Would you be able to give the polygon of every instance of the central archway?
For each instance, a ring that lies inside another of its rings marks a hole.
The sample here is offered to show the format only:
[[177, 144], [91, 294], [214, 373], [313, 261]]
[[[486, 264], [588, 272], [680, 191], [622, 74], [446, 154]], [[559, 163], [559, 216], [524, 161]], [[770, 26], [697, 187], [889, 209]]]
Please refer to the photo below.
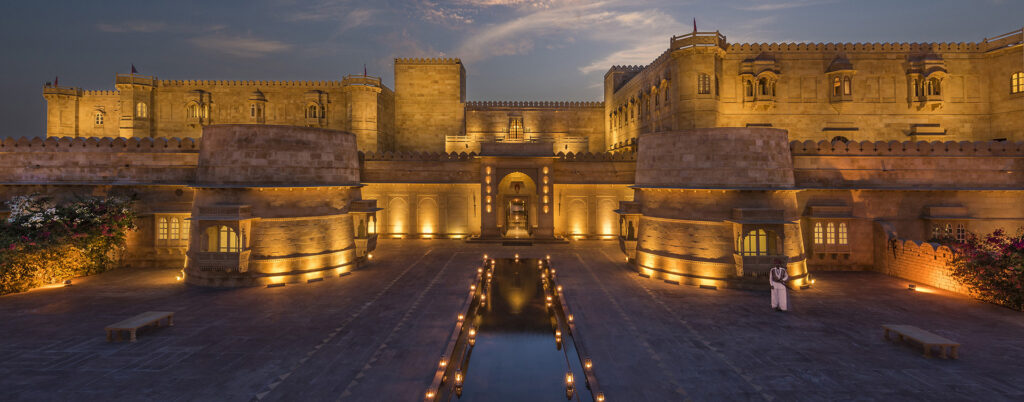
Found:
[[498, 183], [495, 204], [497, 208], [497, 225], [502, 236], [510, 238], [530, 238], [533, 234], [533, 230], [537, 225], [537, 190], [535, 181], [528, 175], [522, 172], [514, 171], [504, 176]]

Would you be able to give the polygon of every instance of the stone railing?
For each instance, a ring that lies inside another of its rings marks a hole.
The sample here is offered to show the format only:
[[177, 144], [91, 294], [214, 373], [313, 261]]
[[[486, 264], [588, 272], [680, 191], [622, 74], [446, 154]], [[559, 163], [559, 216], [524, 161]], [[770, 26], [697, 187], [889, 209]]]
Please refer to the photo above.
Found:
[[958, 142], [950, 141], [945, 142], [907, 141], [875, 141], [850, 142], [836, 141], [812, 141], [794, 141], [790, 143], [790, 150], [794, 156], [817, 155], [902, 155], [925, 156], [1024, 156], [1024, 142], [988, 141], [971, 142], [967, 141]]
[[365, 161], [467, 161], [471, 160], [477, 156], [476, 152], [462, 153], [412, 152], [368, 152], [358, 151], [359, 159]]
[[473, 109], [502, 108], [548, 108], [553, 109], [576, 108], [599, 108], [604, 106], [603, 101], [472, 101], [466, 103], [466, 109]]
[[610, 162], [619, 161], [636, 161], [636, 152], [608, 152], [592, 153], [588, 152], [572, 153], [573, 152], [567, 153], [560, 152], [556, 155], [560, 161], [569, 162], [597, 162], [606, 161]]
[[19, 138], [6, 138], [0, 142], [0, 152], [27, 152], [96, 151], [127, 152], [198, 152], [201, 144], [201, 139], [183, 138], [149, 138], [77, 137], [79, 138], [65, 137], [32, 138], [23, 137]]

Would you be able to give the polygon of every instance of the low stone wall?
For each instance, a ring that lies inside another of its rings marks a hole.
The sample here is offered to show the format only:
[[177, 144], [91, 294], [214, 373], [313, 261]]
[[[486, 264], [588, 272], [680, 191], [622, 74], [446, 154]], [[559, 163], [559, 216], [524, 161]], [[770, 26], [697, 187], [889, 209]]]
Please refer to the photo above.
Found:
[[885, 224], [875, 222], [874, 270], [892, 276], [927, 285], [933, 287], [961, 294], [969, 294], [967, 288], [955, 281], [949, 274], [949, 264], [953, 257], [952, 249], [935, 243], [923, 242], [898, 238]]

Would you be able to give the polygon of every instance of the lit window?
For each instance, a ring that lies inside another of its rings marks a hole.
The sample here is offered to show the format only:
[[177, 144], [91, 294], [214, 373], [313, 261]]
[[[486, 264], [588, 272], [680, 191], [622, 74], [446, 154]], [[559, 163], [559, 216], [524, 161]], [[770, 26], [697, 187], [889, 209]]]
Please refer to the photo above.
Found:
[[711, 94], [711, 77], [707, 74], [699, 74], [698, 79], [698, 94]]
[[964, 224], [957, 224], [956, 229], [956, 241], [962, 243], [966, 241], [966, 230]]
[[947, 223], [944, 228], [944, 235], [948, 237], [953, 235], [952, 225]]
[[1016, 72], [1011, 75], [1011, 93], [1015, 94], [1024, 92], [1024, 72]]
[[315, 105], [309, 105], [309, 106], [306, 112], [306, 117], [309, 118], [317, 118], [317, 106]]
[[180, 220], [177, 218], [172, 218], [170, 221], [170, 240], [180, 240]]
[[932, 238], [938, 238], [940, 237], [942, 233], [942, 229], [940, 225], [933, 225], [932, 228]]
[[161, 217], [158, 221], [158, 232], [157, 236], [158, 240], [167, 240], [168, 236], [168, 221], [166, 217]]
[[841, 81], [840, 77], [837, 76], [833, 78], [833, 96], [840, 96], [841, 92]]
[[139, 102], [136, 106], [136, 116], [142, 118], [148, 117], [147, 116], [147, 107], [145, 103], [143, 102]]
[[181, 230], [182, 230], [180, 239], [183, 240], [189, 240], [190, 221], [186, 219], [183, 219], [181, 223]]
[[187, 106], [187, 108], [186, 113], [188, 118], [194, 119], [200, 117], [199, 108], [197, 104], [192, 103]]
[[233, 229], [226, 226], [219, 227], [218, 252], [239, 252], [239, 239], [237, 234]]
[[826, 240], [827, 244], [832, 245], [836, 243], [836, 236], [835, 227], [834, 223], [830, 222], [827, 224], [826, 235]]
[[848, 245], [848, 238], [847, 223], [839, 223], [838, 228], [838, 245]]
[[846, 95], [851, 95], [852, 93], [852, 85], [851, 78], [849, 77], [845, 77], [843, 81], [843, 94]]
[[823, 244], [823, 231], [822, 224], [819, 222], [814, 224], [814, 244]]
[[743, 238], [742, 255], [747, 256], [763, 256], [773, 254], [776, 247], [776, 241], [774, 232], [760, 229], [750, 230]]
[[941, 95], [941, 85], [940, 81], [936, 78], [932, 78], [927, 81], [927, 95], [932, 96], [936, 96]]
[[102, 113], [101, 112], [97, 112], [95, 115], [95, 125], [103, 125], [104, 123], [104, 118]]
[[523, 117], [510, 117], [509, 120], [508, 135], [508, 139], [513, 139], [518, 140], [523, 139]]

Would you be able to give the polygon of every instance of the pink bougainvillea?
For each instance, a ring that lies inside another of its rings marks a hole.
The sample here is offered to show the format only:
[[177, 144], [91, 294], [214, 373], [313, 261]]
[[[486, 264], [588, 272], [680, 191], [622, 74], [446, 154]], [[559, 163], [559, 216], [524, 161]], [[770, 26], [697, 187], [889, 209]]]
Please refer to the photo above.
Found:
[[1002, 230], [997, 230], [992, 233], [981, 236], [969, 234], [965, 241], [947, 243], [955, 253], [951, 264], [950, 273], [953, 278], [968, 287], [979, 299], [1003, 305], [1016, 310], [1024, 310], [1024, 231], [1012, 236], [1007, 234]]

